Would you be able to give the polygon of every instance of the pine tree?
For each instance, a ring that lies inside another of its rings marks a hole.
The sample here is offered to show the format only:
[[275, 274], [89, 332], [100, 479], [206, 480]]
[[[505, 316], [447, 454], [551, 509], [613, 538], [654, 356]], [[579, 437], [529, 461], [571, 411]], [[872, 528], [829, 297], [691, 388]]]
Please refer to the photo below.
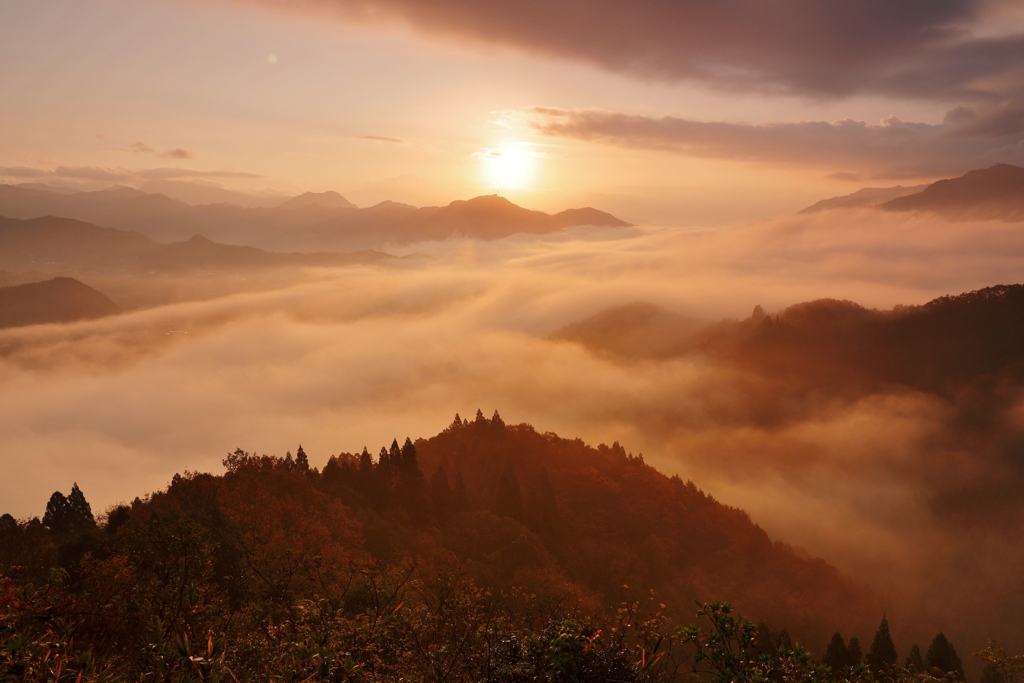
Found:
[[942, 632], [936, 635], [928, 649], [925, 658], [925, 664], [928, 670], [937, 669], [947, 674], [954, 672], [959, 680], [963, 680], [964, 673], [961, 660], [952, 644]]
[[499, 414], [497, 410], [495, 410], [493, 415], [491, 421], [492, 426], [499, 428], [504, 428], [505, 424]]
[[889, 631], [887, 619], [884, 615], [866, 658], [869, 667], [876, 675], [891, 670], [898, 660], [898, 655]]
[[309, 465], [307, 456], [301, 444], [298, 447], [295, 458], [295, 465], [298, 470], [305, 472], [309, 471]]
[[495, 509], [498, 515], [509, 517], [522, 521], [524, 512], [519, 483], [515, 473], [511, 466], [508, 466], [502, 474], [497, 491]]
[[482, 410], [478, 408], [475, 418], [474, 422], [478, 425], [483, 425], [487, 423], [486, 419], [482, 412]]
[[448, 428], [448, 431], [455, 431], [463, 427], [463, 420], [457, 412], [452, 423]]
[[400, 452], [400, 470], [402, 474], [402, 478], [406, 483], [415, 484], [423, 483], [423, 476], [418, 464], [416, 448], [408, 436]]
[[912, 672], [917, 673], [924, 673], [926, 670], [919, 646], [916, 644], [911, 647], [910, 654], [905, 663], [906, 668]]
[[847, 649], [848, 653], [847, 665], [853, 667], [854, 667], [861, 663], [863, 656], [862, 649], [859, 640], [856, 636], [851, 636]]
[[848, 665], [849, 653], [845, 641], [838, 631], [832, 637], [827, 647], [824, 655], [821, 662], [829, 667], [835, 675]]

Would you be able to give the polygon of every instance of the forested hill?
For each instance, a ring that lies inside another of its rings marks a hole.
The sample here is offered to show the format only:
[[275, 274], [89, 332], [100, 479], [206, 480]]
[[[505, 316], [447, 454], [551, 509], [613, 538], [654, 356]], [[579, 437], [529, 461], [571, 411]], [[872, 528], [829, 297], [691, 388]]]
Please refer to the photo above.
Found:
[[595, 614], [653, 593], [669, 615], [690, 619], [694, 600], [729, 599], [744, 613], [820, 651], [833, 631], [867, 633], [882, 610], [824, 561], [801, 558], [784, 544], [775, 543], [741, 511], [724, 506], [690, 483], [661, 474], [616, 444], [594, 448], [522, 425], [511, 426], [478, 413], [474, 421], [456, 420], [438, 436], [379, 451], [332, 456], [321, 471], [311, 467], [303, 449], [283, 458], [236, 452], [225, 458], [226, 475], [176, 474], [168, 489], [112, 509], [96, 523], [82, 490], [53, 494], [42, 519], [20, 521], [0, 516], [0, 598], [18, 586], [53, 584], [55, 593], [38, 594], [42, 613], [80, 619], [75, 638], [116, 658], [134, 653], [138, 639], [157, 619], [166, 633], [205, 639], [207, 631], [226, 632], [235, 643], [289, 627], [309, 605], [328, 605], [342, 625], [364, 613], [370, 592], [387, 589], [392, 600], [413, 585], [426, 586], [460, 577], [506, 607], [526, 599], [538, 616], [559, 609]]
[[[430, 479], [430, 491], [444, 493], [444, 480], [462, 476], [474, 513], [449, 525], [442, 538], [471, 562], [479, 564], [483, 573], [498, 572], [508, 582], [516, 563], [498, 541], [502, 533], [514, 538], [523, 526], [531, 532], [523, 536], [544, 549], [522, 565], [521, 572], [555, 568], [608, 603], [618, 601], [623, 583], [639, 591], [655, 590], [661, 600], [686, 612], [694, 600], [709, 600], [724, 596], [745, 613], [786, 627], [809, 644], [827, 636], [839, 624], [853, 630], [878, 618], [873, 600], [841, 577], [838, 571], [823, 561], [801, 558], [784, 544], [774, 541], [741, 510], [727, 507], [701, 491], [693, 482], [667, 477], [616, 445], [591, 448], [582, 442], [539, 433], [528, 425], [504, 425], [497, 414], [489, 420], [479, 413], [472, 422], [455, 422], [438, 436], [415, 443], [424, 471]], [[475, 536], [486, 545], [472, 545]], [[480, 533], [490, 525], [495, 531]]]

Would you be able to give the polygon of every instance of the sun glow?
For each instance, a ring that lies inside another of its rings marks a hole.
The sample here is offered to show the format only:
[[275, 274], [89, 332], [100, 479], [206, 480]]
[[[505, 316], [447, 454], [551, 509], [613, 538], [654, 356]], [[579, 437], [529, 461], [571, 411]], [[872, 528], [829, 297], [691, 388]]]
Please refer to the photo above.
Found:
[[529, 189], [536, 177], [536, 154], [525, 145], [518, 143], [482, 150], [479, 154], [482, 164], [482, 174], [488, 185], [494, 188], [506, 190], [513, 189]]

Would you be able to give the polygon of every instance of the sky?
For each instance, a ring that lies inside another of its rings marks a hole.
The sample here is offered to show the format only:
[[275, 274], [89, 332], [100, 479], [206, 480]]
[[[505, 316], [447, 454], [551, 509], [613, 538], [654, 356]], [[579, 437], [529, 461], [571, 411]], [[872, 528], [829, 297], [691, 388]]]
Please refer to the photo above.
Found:
[[578, 0], [499, 2], [380, 0], [89, 0], [5, 0], [0, 6], [0, 181], [57, 183], [89, 189], [115, 184], [140, 184], [139, 170], [246, 191], [287, 194], [334, 189], [363, 207], [388, 199], [426, 206], [497, 192], [534, 209], [557, 210], [586, 203], [647, 224], [721, 224], [787, 213], [827, 196], [849, 193], [863, 186], [913, 184], [1000, 162], [1024, 162], [1024, 13], [1012, 2], [954, 0], [825, 4], [801, 0], [701, 2]]

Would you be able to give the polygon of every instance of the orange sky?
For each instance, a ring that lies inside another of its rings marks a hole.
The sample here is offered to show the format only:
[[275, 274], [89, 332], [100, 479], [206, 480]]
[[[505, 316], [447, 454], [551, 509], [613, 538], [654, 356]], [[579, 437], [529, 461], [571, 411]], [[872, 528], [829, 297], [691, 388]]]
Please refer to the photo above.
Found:
[[529, 207], [551, 210], [590, 203], [640, 223], [718, 223], [790, 212], [825, 196], [850, 192], [864, 185], [891, 185], [956, 174], [977, 166], [1024, 159], [1021, 107], [1021, 17], [1001, 3], [909, 1], [897, 9], [873, 0], [841, 17], [804, 9], [800, 0], [775, 3], [770, 15], [754, 0], [730, 0], [716, 5], [594, 1], [585, 12], [566, 2], [475, 3], [447, 0], [426, 5], [404, 0], [310, 0], [298, 14], [290, 2], [126, 0], [11, 0], [0, 7], [0, 181], [61, 183], [90, 188], [119, 183], [139, 185], [138, 169], [172, 168], [180, 178], [251, 191], [337, 190], [362, 206], [389, 199], [428, 205], [497, 191]]

